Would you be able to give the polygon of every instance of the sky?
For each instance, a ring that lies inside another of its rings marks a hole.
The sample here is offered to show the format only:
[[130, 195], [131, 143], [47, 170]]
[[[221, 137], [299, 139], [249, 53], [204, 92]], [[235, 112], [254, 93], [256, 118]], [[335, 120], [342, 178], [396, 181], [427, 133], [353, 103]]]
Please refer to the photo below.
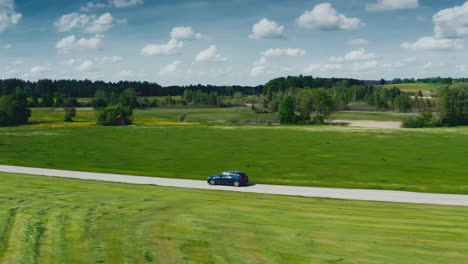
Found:
[[60, 0], [0, 0], [0, 78], [43, 79], [83, 79], [113, 81], [130, 80], [155, 82], [165, 85], [209, 84], [220, 85], [260, 85], [275, 77], [304, 74], [319, 77], [337, 77], [370, 80], [401, 78], [418, 78], [439, 76], [468, 77], [468, 54], [465, 44], [468, 34], [468, 0], [331, 0], [327, 1], [295, 0], [125, 0], [64, 1]]

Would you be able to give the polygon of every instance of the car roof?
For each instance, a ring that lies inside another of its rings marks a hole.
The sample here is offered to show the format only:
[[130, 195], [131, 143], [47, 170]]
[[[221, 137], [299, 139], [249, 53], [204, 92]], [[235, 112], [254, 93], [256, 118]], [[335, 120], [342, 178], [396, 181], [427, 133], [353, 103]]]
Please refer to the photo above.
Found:
[[222, 172], [225, 173], [245, 173], [241, 171], [224, 171], [226, 172]]

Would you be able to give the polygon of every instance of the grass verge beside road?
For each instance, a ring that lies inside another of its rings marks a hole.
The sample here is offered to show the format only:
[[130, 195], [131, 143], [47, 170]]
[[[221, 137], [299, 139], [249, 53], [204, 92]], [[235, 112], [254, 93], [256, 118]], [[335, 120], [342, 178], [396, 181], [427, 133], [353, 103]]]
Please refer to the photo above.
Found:
[[26, 175], [0, 173], [0, 240], [0, 263], [80, 263], [86, 262], [121, 263], [357, 263], [466, 263], [468, 234], [468, 209], [464, 207], [439, 206], [350, 201], [197, 190], [121, 184], [54, 178]]

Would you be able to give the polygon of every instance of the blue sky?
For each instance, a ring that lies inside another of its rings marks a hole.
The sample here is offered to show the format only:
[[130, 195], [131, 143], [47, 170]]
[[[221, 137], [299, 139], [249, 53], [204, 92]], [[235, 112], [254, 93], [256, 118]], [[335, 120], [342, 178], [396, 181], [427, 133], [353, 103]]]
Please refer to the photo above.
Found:
[[465, 44], [468, 33], [468, 0], [337, 0], [333, 1], [225, 0], [188, 1], [174, 0], [116, 0], [74, 1], [44, 0], [0, 0], [0, 78], [20, 78], [34, 80], [41, 78], [63, 79], [68, 78], [114, 81], [123, 80], [153, 81], [166, 85], [204, 84], [257, 85], [279, 76], [306, 74], [321, 77], [347, 77], [367, 79], [443, 76], [468, 77], [468, 55]]

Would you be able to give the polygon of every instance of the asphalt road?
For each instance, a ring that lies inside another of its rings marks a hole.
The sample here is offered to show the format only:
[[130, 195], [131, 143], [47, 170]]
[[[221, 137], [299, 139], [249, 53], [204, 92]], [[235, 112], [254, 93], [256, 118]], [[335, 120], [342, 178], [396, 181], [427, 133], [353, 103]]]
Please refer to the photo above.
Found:
[[203, 180], [193, 180], [150, 177], [101, 173], [97, 173], [48, 169], [23, 167], [0, 165], [0, 172], [16, 173], [78, 179], [138, 184], [165, 186], [198, 189], [231, 191], [294, 196], [313, 197], [373, 201], [407, 203], [424, 204], [445, 205], [468, 206], [468, 195], [443, 194], [423, 193], [399, 191], [356, 189], [326, 188], [258, 184], [246, 187], [218, 186], [210, 186]]

